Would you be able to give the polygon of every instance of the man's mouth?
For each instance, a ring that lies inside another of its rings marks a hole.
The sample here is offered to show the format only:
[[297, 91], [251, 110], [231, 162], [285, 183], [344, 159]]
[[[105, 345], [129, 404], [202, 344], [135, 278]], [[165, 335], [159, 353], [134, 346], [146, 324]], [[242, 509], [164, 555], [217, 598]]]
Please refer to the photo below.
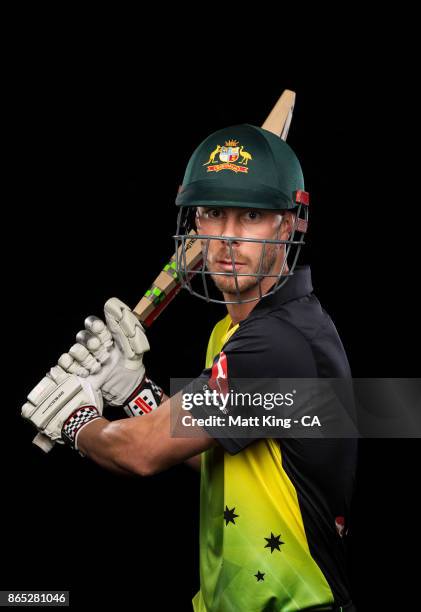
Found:
[[239, 270], [246, 265], [245, 263], [236, 261], [233, 262], [231, 259], [220, 259], [216, 261], [216, 264], [222, 268], [222, 269], [232, 271], [233, 269], [237, 271]]

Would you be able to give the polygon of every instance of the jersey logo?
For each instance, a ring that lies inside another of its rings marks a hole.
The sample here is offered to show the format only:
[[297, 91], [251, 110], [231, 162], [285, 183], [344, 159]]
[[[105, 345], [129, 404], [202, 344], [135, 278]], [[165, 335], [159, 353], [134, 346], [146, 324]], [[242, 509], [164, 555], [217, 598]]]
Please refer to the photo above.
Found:
[[[218, 358], [215, 362], [212, 367], [211, 376], [208, 383], [210, 389], [216, 391], [220, 394], [225, 396], [229, 393], [228, 378], [228, 373], [227, 358], [224, 352], [221, 351]], [[222, 412], [227, 413], [226, 408]]]
[[335, 526], [338, 534], [342, 539], [345, 534], [344, 535], [345, 524], [345, 520], [343, 516], [339, 516], [335, 518]]
[[[204, 166], [208, 165], [207, 172], [218, 172], [222, 170], [230, 170], [236, 173], [240, 172], [244, 173], [248, 173], [248, 161], [253, 159], [251, 154], [247, 151], [245, 151], [243, 145], [239, 146], [239, 141], [235, 140], [229, 140], [225, 142], [225, 146], [217, 145], [215, 149], [210, 154], [209, 160], [202, 165]], [[215, 163], [215, 158], [217, 155], [222, 163]], [[241, 157], [241, 158], [237, 165], [235, 162]]]

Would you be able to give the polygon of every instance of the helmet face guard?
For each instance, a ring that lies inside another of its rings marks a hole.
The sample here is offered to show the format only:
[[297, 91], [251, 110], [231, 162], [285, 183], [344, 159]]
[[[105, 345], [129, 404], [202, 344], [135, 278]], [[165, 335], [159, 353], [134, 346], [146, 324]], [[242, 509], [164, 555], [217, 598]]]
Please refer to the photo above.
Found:
[[[308, 193], [299, 189], [294, 196], [298, 206], [291, 210], [295, 217], [293, 229], [288, 240], [252, 238], [244, 238], [197, 233], [195, 218], [196, 207], [180, 207], [177, 222], [177, 232], [174, 237], [176, 249], [176, 268], [181, 284], [193, 295], [209, 302], [224, 304], [241, 304], [256, 301], [273, 294], [281, 288], [293, 274], [301, 248], [304, 244], [304, 235], [307, 229], [308, 219]], [[257, 272], [237, 272], [235, 265], [234, 242], [258, 243], [262, 245]], [[211, 240], [223, 241], [228, 247], [232, 270], [224, 272], [213, 272], [208, 269], [208, 253]], [[278, 273], [268, 273], [264, 271], [265, 256], [267, 252], [267, 245], [285, 245], [284, 257]], [[235, 290], [230, 292], [235, 297], [231, 300], [221, 299], [213, 284], [207, 282], [209, 277], [223, 276], [234, 279]], [[242, 298], [239, 282], [240, 277], [255, 277], [258, 292], [255, 297], [247, 299]], [[188, 259], [188, 250], [197, 239], [201, 242], [202, 259], [193, 267], [189, 266]], [[273, 278], [274, 282], [269, 291], [263, 293], [261, 284], [264, 278]], [[290, 262], [287, 273], [285, 272], [288, 258]], [[283, 213], [284, 209], [277, 212]]]

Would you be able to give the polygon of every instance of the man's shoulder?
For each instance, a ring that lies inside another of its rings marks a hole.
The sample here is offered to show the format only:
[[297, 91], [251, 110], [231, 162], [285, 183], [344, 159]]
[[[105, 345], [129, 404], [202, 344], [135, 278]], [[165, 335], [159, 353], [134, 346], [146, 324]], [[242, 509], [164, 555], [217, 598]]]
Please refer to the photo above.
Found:
[[237, 331], [229, 342], [237, 343], [267, 341], [272, 345], [278, 345], [276, 341], [282, 338], [286, 340], [290, 339], [300, 341], [303, 337], [299, 327], [293, 321], [289, 321], [286, 317], [280, 316], [276, 313], [265, 313], [265, 314], [252, 317], [241, 322]]
[[269, 340], [271, 344], [276, 345], [276, 340], [282, 339], [284, 343], [290, 341], [297, 344], [307, 343], [324, 328], [330, 318], [322, 308], [316, 297], [312, 294], [280, 305], [270, 311], [252, 312], [248, 318], [241, 322], [238, 330], [231, 340], [241, 342], [249, 342], [259, 338]]
[[316, 365], [310, 343], [296, 326], [281, 317], [274, 316], [270, 314], [255, 316], [242, 322], [238, 329], [225, 345], [223, 349], [229, 362], [233, 363], [235, 369], [242, 372], [236, 376], [297, 377], [310, 377], [317, 376]]
[[[305, 352], [302, 348], [304, 342], [312, 354], [316, 364], [318, 376], [332, 378], [347, 378], [351, 376], [347, 355], [338, 331], [331, 317], [322, 306], [316, 296], [312, 293], [303, 297], [281, 305], [267, 313], [260, 322], [260, 327], [265, 329], [265, 334], [271, 334], [275, 337], [285, 337], [289, 339], [289, 344], [296, 343], [297, 347], [301, 347], [300, 351]], [[251, 319], [250, 324], [255, 325]]]
[[268, 371], [267, 376], [302, 377], [347, 377], [351, 375], [347, 356], [338, 332], [330, 316], [322, 307], [316, 296], [313, 293], [270, 309], [264, 309], [255, 312], [241, 323], [238, 329], [225, 345], [224, 352], [241, 360], [241, 370], [250, 370], [244, 367], [243, 362], [252, 363], [256, 371]]

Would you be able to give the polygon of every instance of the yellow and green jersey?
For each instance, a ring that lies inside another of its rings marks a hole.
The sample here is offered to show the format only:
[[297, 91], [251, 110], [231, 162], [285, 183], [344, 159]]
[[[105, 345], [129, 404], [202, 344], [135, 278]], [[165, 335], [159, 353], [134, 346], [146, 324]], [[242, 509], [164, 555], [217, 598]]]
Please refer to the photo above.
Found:
[[[346, 570], [345, 537], [348, 526], [356, 458], [356, 441], [345, 439], [220, 439], [220, 444], [202, 454], [200, 537], [200, 590], [192, 601], [195, 612], [255, 612], [339, 609], [350, 601]], [[323, 376], [335, 377], [350, 375], [345, 353], [333, 324], [311, 291], [309, 268], [298, 268], [295, 274], [278, 293], [259, 302], [247, 319], [234, 327], [228, 315], [216, 325], [209, 340], [204, 377], [209, 379], [221, 365], [221, 351], [227, 376], [241, 377], [250, 376], [308, 377]]]

